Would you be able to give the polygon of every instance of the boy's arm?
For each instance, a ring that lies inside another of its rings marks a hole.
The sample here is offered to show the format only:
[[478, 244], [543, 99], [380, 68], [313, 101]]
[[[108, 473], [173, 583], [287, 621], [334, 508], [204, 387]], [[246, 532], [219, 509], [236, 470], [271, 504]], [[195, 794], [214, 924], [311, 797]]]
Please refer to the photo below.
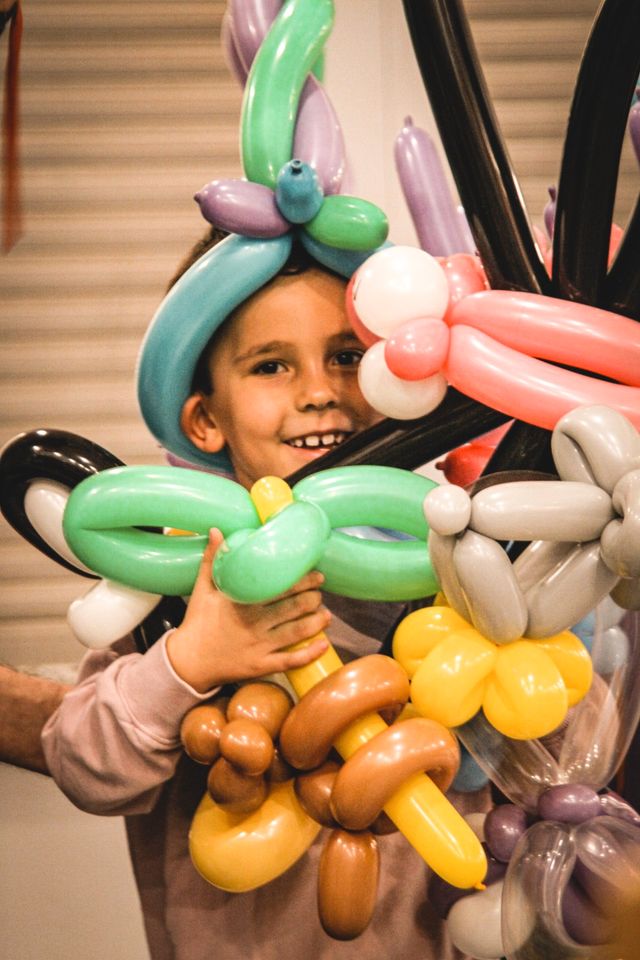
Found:
[[0, 664], [0, 761], [45, 774], [49, 773], [41, 744], [41, 733], [46, 722], [58, 706], [69, 686], [46, 678], [24, 674]]
[[161, 785], [172, 776], [182, 751], [179, 735], [181, 721], [185, 713], [208, 696], [198, 694], [175, 674], [167, 660], [164, 637], [143, 655], [135, 653], [119, 656], [113, 649], [89, 653], [83, 662], [82, 672], [86, 678], [68, 692], [43, 730], [42, 745], [51, 775], [65, 795], [79, 808], [92, 813], [113, 815], [148, 812], [153, 806]]

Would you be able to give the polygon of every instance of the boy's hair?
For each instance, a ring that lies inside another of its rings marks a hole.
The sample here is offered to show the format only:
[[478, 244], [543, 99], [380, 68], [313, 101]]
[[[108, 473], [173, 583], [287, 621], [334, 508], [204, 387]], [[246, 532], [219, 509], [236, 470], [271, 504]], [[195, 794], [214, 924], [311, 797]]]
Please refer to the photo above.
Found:
[[[212, 351], [222, 332], [226, 327], [228, 319], [214, 332], [199, 357], [195, 367], [191, 384], [191, 392], [209, 395], [213, 389], [210, 372], [210, 362]], [[318, 268], [344, 281], [345, 280], [329, 268], [319, 265], [301, 244], [294, 242], [288, 260], [275, 276], [298, 275], [311, 268]], [[182, 262], [168, 286], [168, 291], [180, 278], [200, 257], [226, 237], [228, 233], [213, 226], [206, 235], [197, 242]]]

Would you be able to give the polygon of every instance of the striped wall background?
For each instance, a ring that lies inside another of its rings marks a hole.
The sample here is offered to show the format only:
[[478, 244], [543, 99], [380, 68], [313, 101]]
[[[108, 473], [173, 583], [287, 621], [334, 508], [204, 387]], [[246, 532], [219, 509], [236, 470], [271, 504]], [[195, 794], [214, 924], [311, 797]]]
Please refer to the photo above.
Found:
[[[202, 234], [204, 224], [192, 199], [194, 191], [211, 178], [239, 175], [238, 124], [241, 90], [227, 69], [218, 38], [225, 5], [221, 0], [115, 0], [107, 5], [99, 0], [25, 0], [21, 93], [22, 175], [25, 219], [23, 239], [0, 264], [2, 343], [0, 354], [0, 442], [37, 427], [57, 427], [87, 436], [129, 463], [159, 462], [160, 454], [138, 416], [133, 389], [133, 372], [138, 343], [175, 267], [190, 244]], [[555, 183], [569, 101], [580, 55], [597, 3], [593, 0], [468, 0], [466, 6], [500, 121], [533, 218], [540, 223], [548, 185]], [[89, 585], [40, 555], [0, 521], [0, 660], [18, 665], [77, 660], [83, 651], [65, 627], [66, 606]], [[618, 205], [620, 218], [629, 209], [637, 187], [637, 164], [626, 150]], [[349, 83], [349, 64], [341, 64], [342, 76], [332, 81]], [[398, 29], [405, 29], [400, 0], [396, 2]], [[357, 0], [336, 0], [338, 18], [342, 4]]]

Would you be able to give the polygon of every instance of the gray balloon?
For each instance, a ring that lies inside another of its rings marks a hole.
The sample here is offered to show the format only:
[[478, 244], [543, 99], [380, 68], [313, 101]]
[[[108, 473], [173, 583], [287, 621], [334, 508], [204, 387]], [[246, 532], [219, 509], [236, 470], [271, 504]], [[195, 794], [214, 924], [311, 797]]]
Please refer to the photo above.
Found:
[[560, 565], [548, 571], [547, 575], [525, 593], [529, 616], [526, 637], [533, 639], [538, 639], [554, 635], [577, 623], [592, 610], [614, 588], [618, 578], [601, 559], [599, 540], [586, 544], [577, 544]]
[[470, 613], [473, 624], [482, 635], [498, 644], [508, 643], [522, 637], [527, 626], [527, 609], [524, 597], [507, 554], [495, 541], [472, 531], [468, 530], [457, 542], [453, 552], [453, 564]]
[[452, 608], [462, 617], [471, 623], [471, 615], [462, 591], [453, 564], [453, 553], [457, 540], [454, 536], [443, 536], [431, 530], [429, 534], [428, 545], [430, 558], [437, 575], [442, 590]]
[[470, 525], [473, 530], [498, 540], [533, 540], [586, 542], [598, 537], [608, 522], [615, 516], [610, 497], [595, 485], [585, 483], [558, 481], [521, 481], [493, 486], [477, 493], [472, 500]]
[[619, 576], [627, 578], [640, 578], [640, 470], [634, 470], [624, 475], [615, 487], [613, 495], [613, 505], [622, 518], [614, 520], [607, 525], [601, 537], [601, 548], [603, 561]]
[[451, 484], [443, 484], [430, 491], [424, 499], [423, 508], [424, 515], [430, 528], [439, 534], [445, 536], [461, 533], [467, 526], [471, 515], [471, 499], [468, 493], [461, 487]]
[[565, 415], [557, 424], [552, 435], [551, 446], [553, 458], [561, 479], [595, 483], [610, 494], [621, 477], [630, 470], [640, 468], [640, 437], [635, 427], [620, 413], [604, 406], [595, 405], [588, 407], [579, 407]]
[[574, 542], [569, 543], [535, 540], [515, 560], [513, 566], [517, 579], [524, 594], [550, 572], [548, 571], [560, 565], [573, 550], [575, 546]]
[[611, 592], [611, 598], [619, 605], [627, 610], [640, 610], [640, 580], [622, 578], [617, 584]]

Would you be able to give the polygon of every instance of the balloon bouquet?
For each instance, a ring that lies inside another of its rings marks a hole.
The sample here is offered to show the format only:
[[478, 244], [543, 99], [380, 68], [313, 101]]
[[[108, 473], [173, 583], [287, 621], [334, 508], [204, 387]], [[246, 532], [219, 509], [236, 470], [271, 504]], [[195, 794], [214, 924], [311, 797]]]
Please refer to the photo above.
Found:
[[[96, 615], [108, 623], [121, 596], [126, 611], [113, 629], [134, 629], [141, 650], [181, 615], [211, 526], [221, 527], [226, 539], [212, 569], [217, 586], [242, 603], [277, 596], [313, 567], [323, 571], [327, 589], [347, 596], [387, 600], [438, 598], [399, 625], [392, 659], [375, 655], [344, 667], [333, 649], [287, 677], [298, 702], [272, 684], [252, 684], [185, 717], [182, 740], [189, 755], [210, 766], [209, 787], [193, 820], [190, 844], [195, 867], [212, 883], [236, 892], [269, 882], [302, 855], [324, 824], [332, 827], [320, 868], [319, 912], [326, 931], [341, 940], [364, 930], [376, 903], [377, 835], [395, 824], [437, 874], [432, 894], [458, 947], [480, 958], [593, 956], [616, 941], [610, 919], [638, 883], [639, 818], [625, 802], [604, 790], [618, 767], [638, 723], [637, 622], [623, 612], [640, 607], [638, 539], [640, 444], [638, 289], [631, 256], [639, 221], [636, 210], [610, 271], [606, 273], [615, 168], [640, 56], [628, 41], [640, 15], [631, 3], [604, 3], [586, 51], [574, 99], [556, 202], [552, 277], [545, 271], [493, 118], [460, 2], [404, 2], [414, 46], [473, 235], [445, 193], [433, 157], [425, 183], [432, 232], [418, 233], [427, 251], [385, 246], [387, 219], [373, 204], [340, 193], [345, 161], [340, 129], [320, 79], [322, 50], [334, 16], [331, 0], [230, 0], [222, 31], [230, 63], [246, 89], [242, 115], [243, 180], [211, 182], [196, 197], [205, 218], [232, 233], [221, 256], [242, 257], [248, 274], [268, 257], [262, 284], [286, 261], [293, 233], [318, 261], [351, 279], [346, 303], [355, 328], [370, 347], [361, 366], [362, 393], [389, 418], [287, 483], [266, 477], [248, 493], [226, 477], [172, 467], [125, 468], [90, 442], [51, 430], [20, 437], [2, 453], [2, 510], [24, 536], [54, 559], [84, 574], [102, 576], [76, 632], [92, 645], [109, 644], [113, 630], [95, 638], [81, 626]], [[186, 388], [183, 351], [200, 354], [205, 293], [191, 268], [159, 310], [142, 349], [138, 390], [144, 417], [174, 456], [195, 459], [166, 409]], [[441, 486], [406, 471], [496, 428], [484, 477], [469, 491]], [[510, 803], [497, 806], [483, 823], [467, 824], [444, 796], [459, 764], [458, 739]], [[401, 179], [421, 173], [409, 153], [426, 148], [408, 121], [396, 147]], [[579, 151], [589, 134], [611, 144], [597, 177]], [[618, 63], [608, 104], [590, 96], [612, 56]], [[231, 272], [225, 312], [252, 290], [241, 270]], [[599, 625], [591, 649], [567, 628], [588, 620], [595, 608]], [[149, 357], [159, 349], [168, 357], [161, 384], [149, 377]], [[401, 540], [344, 533], [361, 526], [399, 530]], [[178, 319], [182, 341], [174, 356], [165, 347]], [[266, 547], [273, 559], [267, 574], [260, 560]], [[327, 757], [332, 745], [345, 763]]]

